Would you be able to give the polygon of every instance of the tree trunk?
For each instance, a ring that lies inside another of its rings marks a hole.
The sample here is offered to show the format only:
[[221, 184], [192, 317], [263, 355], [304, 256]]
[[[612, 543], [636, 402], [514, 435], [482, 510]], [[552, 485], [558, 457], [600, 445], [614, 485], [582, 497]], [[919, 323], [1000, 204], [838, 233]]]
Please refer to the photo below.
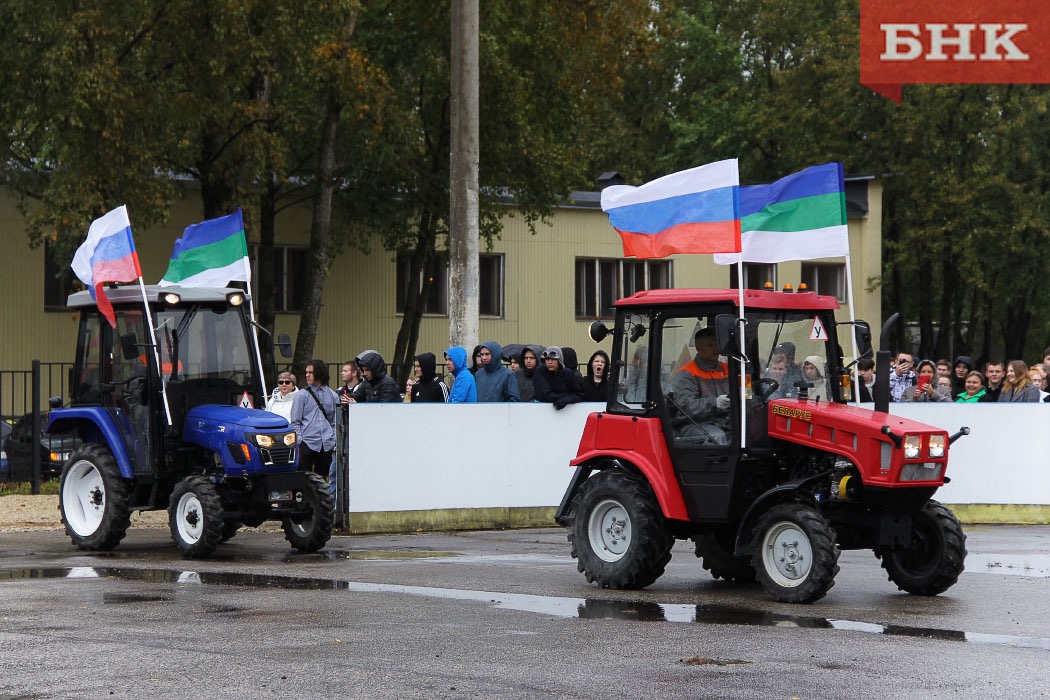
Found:
[[425, 303], [433, 283], [425, 273], [431, 260], [435, 257], [436, 234], [432, 216], [424, 214], [421, 221], [415, 248], [410, 259], [410, 283], [406, 292], [406, 301], [391, 363], [392, 372], [399, 386], [403, 385], [408, 377], [408, 369], [415, 354], [421, 323], [425, 310]]
[[295, 347], [293, 366], [298, 376], [313, 357], [325, 280], [330, 263], [329, 244], [332, 209], [332, 198], [335, 182], [335, 152], [339, 121], [342, 107], [333, 91], [330, 95], [321, 134], [317, 180], [317, 191], [315, 195], [307, 268], [305, 278], [305, 297]]
[[276, 309], [275, 299], [277, 293], [275, 241], [276, 189], [272, 183], [266, 190], [260, 200], [259, 240], [257, 256], [257, 267], [255, 271], [257, 296], [255, 306], [259, 315], [258, 322], [272, 334], [269, 338], [264, 334], [259, 334], [260, 348], [267, 386], [275, 386], [275, 372], [274, 340]]

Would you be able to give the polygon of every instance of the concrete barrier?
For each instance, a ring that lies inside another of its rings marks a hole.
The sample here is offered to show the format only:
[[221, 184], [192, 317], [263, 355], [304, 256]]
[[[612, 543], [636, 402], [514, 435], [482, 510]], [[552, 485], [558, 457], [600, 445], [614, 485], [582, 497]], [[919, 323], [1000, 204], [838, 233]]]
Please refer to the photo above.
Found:
[[[355, 533], [424, 530], [532, 527], [553, 525], [553, 514], [573, 473], [567, 463], [574, 457], [588, 413], [602, 409], [602, 404], [576, 404], [558, 412], [550, 404], [485, 404], [463, 405], [361, 404], [350, 407], [348, 435], [349, 455], [350, 531]], [[951, 447], [948, 474], [952, 481], [938, 492], [937, 498], [952, 507], [964, 522], [1009, 523], [1050, 523], [1050, 406], [1034, 405], [893, 404], [891, 412], [955, 432], [963, 424], [971, 428], [971, 435], [960, 439]]]

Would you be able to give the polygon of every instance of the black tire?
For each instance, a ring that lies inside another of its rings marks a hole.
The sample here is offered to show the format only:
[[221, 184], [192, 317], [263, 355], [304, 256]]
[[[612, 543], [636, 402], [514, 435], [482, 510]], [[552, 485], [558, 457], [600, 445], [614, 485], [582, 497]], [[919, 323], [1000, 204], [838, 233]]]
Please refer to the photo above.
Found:
[[878, 548], [875, 553], [882, 559], [882, 566], [888, 573], [889, 580], [895, 583], [900, 590], [917, 595], [932, 596], [942, 593], [955, 584], [963, 571], [966, 554], [965, 543], [966, 537], [959, 522], [950, 509], [931, 499], [912, 518], [912, 534], [910, 546], [906, 548]]
[[762, 587], [776, 600], [787, 603], [808, 603], [821, 599], [834, 585], [834, 579], [839, 570], [837, 563], [839, 554], [834, 531], [825, 518], [812, 508], [799, 504], [781, 504], [773, 507], [758, 520], [753, 541], [752, 564]]
[[306, 553], [316, 552], [323, 548], [331, 537], [334, 520], [334, 503], [327, 480], [316, 474], [303, 473], [309, 483], [305, 495], [311, 501], [312, 513], [309, 517], [296, 521], [290, 518], [283, 519], [282, 524], [286, 539], [296, 550]]
[[169, 526], [173, 540], [184, 558], [207, 558], [222, 540], [224, 524], [222, 502], [215, 487], [205, 477], [192, 476], [183, 479], [176, 484], [169, 499]]
[[59, 499], [62, 522], [74, 545], [83, 550], [95, 551], [113, 549], [121, 542], [130, 526], [130, 504], [132, 489], [131, 482], [122, 477], [111, 451], [105, 446], [98, 444], [84, 444], [74, 452], [63, 468], [60, 482]]
[[224, 543], [234, 537], [243, 525], [241, 522], [235, 519], [224, 519], [220, 539], [220, 543]]
[[573, 517], [568, 536], [572, 549], [571, 555], [578, 560], [577, 568], [591, 582], [597, 582], [602, 588], [637, 589], [650, 585], [661, 576], [670, 560], [674, 538], [666, 526], [663, 515], [649, 485], [644, 478], [620, 469], [600, 472], [584, 481], [573, 500]]
[[732, 554], [735, 542], [735, 534], [731, 531], [727, 530], [714, 533], [705, 533], [694, 537], [696, 556], [702, 559], [702, 566], [716, 579], [722, 579], [733, 582], [747, 583], [756, 581], [756, 575], [750, 556], [736, 556]]

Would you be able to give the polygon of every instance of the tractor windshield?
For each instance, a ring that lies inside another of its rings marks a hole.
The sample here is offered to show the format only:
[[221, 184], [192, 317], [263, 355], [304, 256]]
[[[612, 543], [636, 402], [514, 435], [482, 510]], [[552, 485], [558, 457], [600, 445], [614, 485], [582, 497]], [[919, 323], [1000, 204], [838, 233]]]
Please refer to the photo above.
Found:
[[251, 384], [254, 373], [248, 330], [240, 313], [225, 306], [217, 307], [198, 305], [185, 310], [178, 309], [161, 311], [156, 318], [163, 376], [167, 379], [177, 379], [183, 381], [198, 379], [231, 379], [237, 384], [246, 387]]
[[836, 400], [837, 377], [829, 377], [829, 371], [837, 372], [837, 367], [829, 367], [829, 351], [839, 352], [834, 337], [828, 337], [828, 320], [819, 314], [791, 312], [749, 312], [747, 330], [749, 341], [748, 356], [751, 361], [751, 379], [766, 378], [776, 381], [779, 386], [769, 398], [794, 398], [799, 396], [801, 385], [807, 383], [811, 385], [807, 390], [808, 397], [823, 400]]

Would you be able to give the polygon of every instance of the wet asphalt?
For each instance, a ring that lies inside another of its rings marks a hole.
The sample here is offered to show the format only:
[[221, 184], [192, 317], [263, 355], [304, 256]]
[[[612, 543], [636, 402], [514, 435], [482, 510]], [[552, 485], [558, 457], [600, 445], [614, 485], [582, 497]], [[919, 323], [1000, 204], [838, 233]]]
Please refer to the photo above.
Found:
[[609, 591], [591, 585], [577, 572], [562, 529], [335, 537], [320, 554], [294, 554], [279, 532], [241, 532], [207, 561], [181, 559], [165, 530], [132, 529], [120, 547], [109, 553], [80, 552], [57, 530], [0, 535], [0, 698], [707, 698], [1050, 698], [1050, 527], [969, 526], [967, 569], [950, 591], [932, 599], [899, 593], [870, 552], [842, 552], [836, 585], [823, 600], [804, 606], [775, 603], [758, 587], [711, 580], [687, 542], [678, 542], [666, 574], [646, 591]]

